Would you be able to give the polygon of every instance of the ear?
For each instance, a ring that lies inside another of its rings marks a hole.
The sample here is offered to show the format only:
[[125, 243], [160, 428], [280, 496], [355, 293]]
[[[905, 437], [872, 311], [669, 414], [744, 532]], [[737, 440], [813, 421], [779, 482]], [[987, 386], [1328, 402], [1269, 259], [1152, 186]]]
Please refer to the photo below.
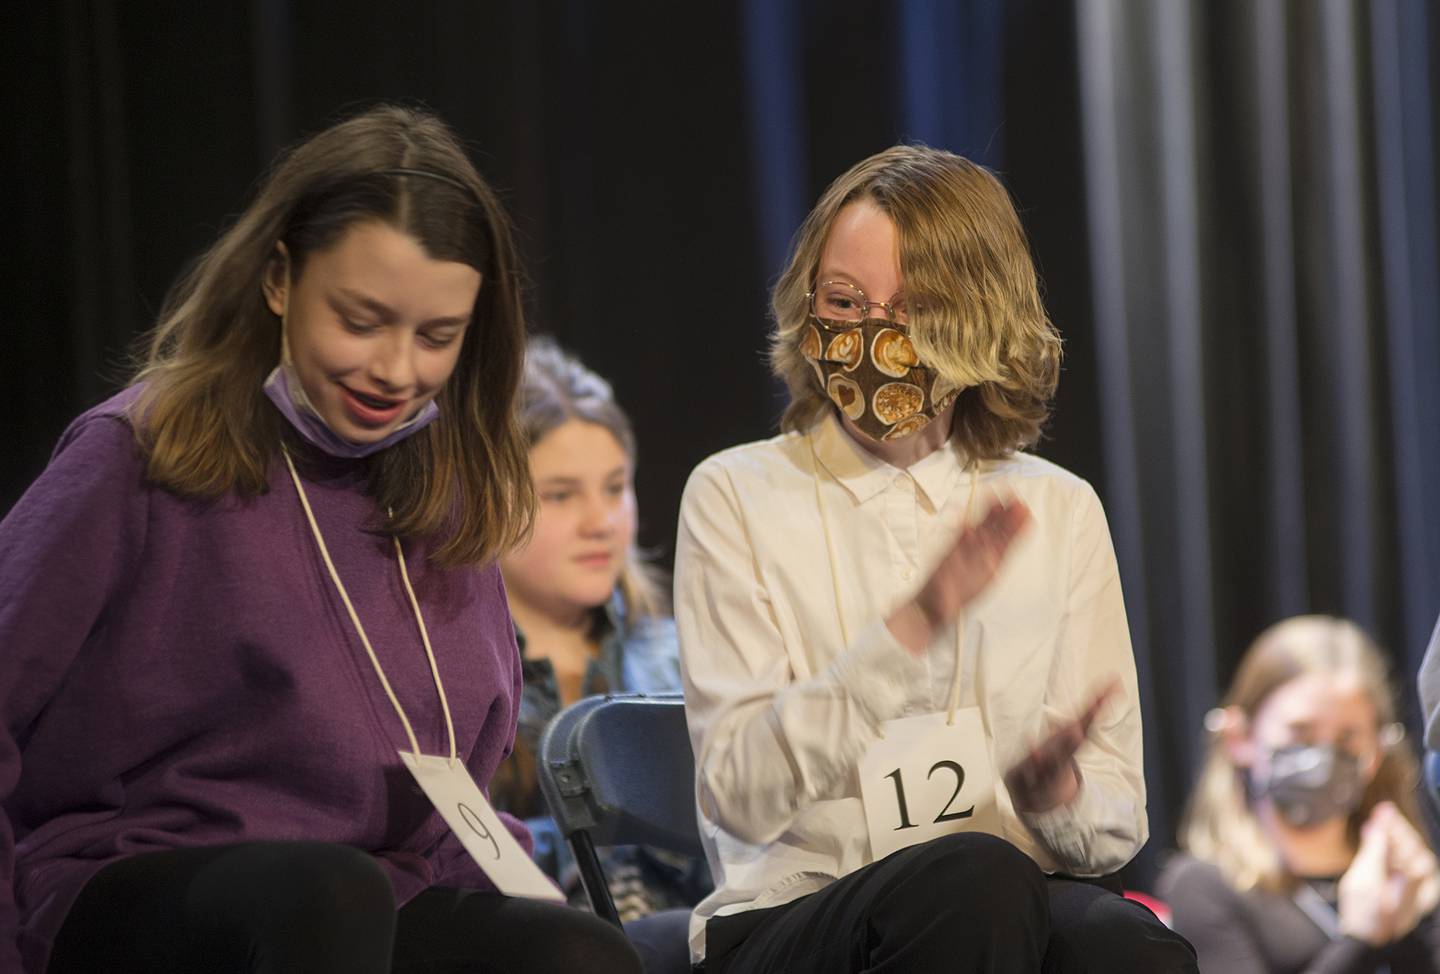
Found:
[[289, 275], [290, 262], [287, 248], [282, 241], [276, 241], [275, 247], [267, 263], [262, 280], [262, 292], [268, 308], [278, 317], [283, 317], [286, 312], [286, 300], [290, 284]]
[[1255, 745], [1251, 739], [1248, 719], [1240, 707], [1233, 706], [1212, 712], [1218, 715], [1215, 728], [1231, 764], [1238, 768], [1248, 768], [1253, 765], [1255, 758]]
[[1397, 748], [1402, 747], [1406, 735], [1405, 726], [1397, 721], [1384, 726], [1379, 733], [1379, 747], [1361, 767], [1361, 774], [1367, 787], [1374, 779], [1388, 755]]

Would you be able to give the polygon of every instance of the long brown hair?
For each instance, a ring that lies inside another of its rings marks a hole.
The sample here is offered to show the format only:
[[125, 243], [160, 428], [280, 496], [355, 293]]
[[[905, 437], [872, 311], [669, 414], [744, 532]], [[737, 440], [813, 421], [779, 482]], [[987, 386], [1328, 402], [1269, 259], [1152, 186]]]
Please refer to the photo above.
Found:
[[474, 168], [453, 132], [434, 114], [398, 106], [379, 106], [328, 128], [281, 155], [242, 214], [169, 290], [135, 381], [144, 385], [133, 415], [137, 439], [147, 456], [149, 480], [183, 496], [212, 498], [232, 492], [251, 496], [267, 489], [267, 471], [287, 430], [283, 420], [262, 393], [262, 382], [280, 360], [281, 324], [264, 302], [261, 284], [278, 242], [283, 242], [297, 280], [309, 255], [333, 245], [356, 223], [377, 219], [413, 237], [432, 259], [463, 262], [481, 272], [482, 284], [455, 370], [436, 399], [443, 419], [372, 457], [369, 489], [379, 508], [393, 512], [390, 528], [403, 537], [426, 537], [436, 542], [431, 558], [445, 566], [488, 562], [527, 536], [535, 504], [524, 447], [513, 413], [523, 362], [525, 332], [516, 257], [508, 220], [490, 188]]
[[924, 296], [926, 313], [913, 319], [909, 331], [922, 360], [963, 390], [957, 400], [952, 437], [973, 459], [997, 459], [1038, 441], [1058, 379], [1062, 343], [1044, 309], [1024, 232], [1006, 190], [989, 171], [955, 154], [920, 145], [899, 145], [863, 160], [831, 183], [797, 233], [789, 261], [771, 294], [776, 329], [771, 342], [771, 371], [787, 383], [792, 398], [781, 424], [786, 429], [804, 429], [832, 406], [799, 348], [810, 313], [807, 293], [813, 288], [823, 246], [838, 214], [848, 203], [869, 198], [895, 223], [899, 239], [899, 259], [907, 293]]
[[[1249, 723], [1274, 691], [1297, 678], [1314, 673], [1355, 675], [1374, 706], [1382, 747], [1380, 763], [1360, 803], [1346, 822], [1351, 844], [1358, 842], [1361, 826], [1380, 801], [1392, 801], [1422, 836], [1426, 835], [1415, 794], [1419, 778], [1418, 762], [1405, 740], [1385, 744], [1383, 732], [1395, 725], [1397, 707], [1384, 660], [1376, 644], [1353, 622], [1326, 616], [1296, 616], [1277, 623], [1261, 633], [1247, 651], [1221, 706], [1238, 710]], [[1219, 730], [1212, 730], [1205, 763], [1181, 825], [1179, 839], [1182, 850], [1215, 865], [1236, 890], [1286, 891], [1297, 879], [1287, 871], [1273, 843], [1264, 833], [1248, 799], [1245, 771], [1233, 764]]]
[[[636, 442], [630, 420], [616, 400], [610, 384], [562, 349], [548, 336], [533, 337], [527, 349], [519, 413], [519, 421], [528, 446], [533, 447], [554, 429], [573, 419], [598, 425], [612, 434], [625, 452], [633, 470], [637, 457]], [[632, 542], [621, 571], [618, 584], [626, 606], [626, 626], [668, 613], [663, 574], [646, 559]]]

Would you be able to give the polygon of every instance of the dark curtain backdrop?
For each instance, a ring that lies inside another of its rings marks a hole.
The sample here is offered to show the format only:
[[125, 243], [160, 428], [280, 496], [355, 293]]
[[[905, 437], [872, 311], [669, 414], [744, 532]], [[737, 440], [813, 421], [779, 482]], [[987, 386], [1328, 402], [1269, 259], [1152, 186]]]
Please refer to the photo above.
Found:
[[612, 379], [639, 432], [642, 541], [668, 563], [681, 487], [691, 467], [714, 450], [772, 433], [783, 403], [765, 368], [766, 295], [794, 230], [823, 186], [860, 157], [905, 138], [962, 152], [998, 171], [1019, 204], [1067, 355], [1055, 416], [1040, 452], [1093, 481], [1107, 504], [1124, 572], [1146, 709], [1153, 845], [1131, 873], [1142, 888], [1172, 831], [1194, 763], [1199, 722], [1249, 636], [1278, 615], [1312, 608], [1353, 614], [1393, 646], [1407, 683], [1438, 605], [1440, 550], [1424, 487], [1437, 482], [1437, 347], [1434, 200], [1434, 20], [1421, 1], [1356, 4], [954, 0], [738, 0], [681, 4], [514, 0], [438, 3], [271, 0], [205, 5], [168, 0], [59, 0], [0, 12], [0, 108], [4, 108], [5, 356], [13, 409], [0, 476], [0, 512], [38, 472], [67, 421], [124, 383], [127, 352], [178, 271], [237, 212], [276, 150], [344, 113], [382, 99], [416, 100], [439, 110], [464, 136], [516, 219], [528, 274], [530, 318]]
[[1202, 749], [1201, 721], [1250, 637], [1274, 619], [1311, 610], [1350, 616], [1389, 647], [1411, 729], [1416, 730], [1413, 677], [1440, 608], [1440, 519], [1432, 509], [1440, 467], [1440, 317], [1437, 313], [1436, 186], [1437, 16], [1426, 0], [1259, 2], [1248, 0], [1078, 0], [1076, 10], [1104, 484], [1146, 696], [1148, 777], [1153, 802], [1172, 810], [1185, 791]]

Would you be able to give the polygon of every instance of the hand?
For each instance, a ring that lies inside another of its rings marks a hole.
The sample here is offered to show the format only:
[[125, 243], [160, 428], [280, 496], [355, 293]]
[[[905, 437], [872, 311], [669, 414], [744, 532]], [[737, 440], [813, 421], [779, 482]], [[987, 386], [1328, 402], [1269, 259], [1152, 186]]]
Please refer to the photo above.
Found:
[[1044, 812], [1073, 800], [1079, 789], [1080, 775], [1074, 756], [1086, 739], [1090, 728], [1108, 699], [1120, 690], [1120, 680], [1114, 679], [1098, 693], [1078, 717], [1059, 726], [1032, 749], [1028, 755], [1005, 774], [1004, 781], [1016, 810], [1036, 813]]
[[1440, 879], [1434, 854], [1391, 802], [1379, 803], [1362, 827], [1360, 849], [1339, 884], [1339, 916], [1341, 932], [1378, 947], [1404, 937], [1414, 929], [1420, 919], [1433, 910], [1440, 899]]
[[1378, 819], [1389, 834], [1387, 870], [1394, 883], [1403, 875], [1402, 891], [1408, 891], [1401, 896], [1395, 935], [1399, 939], [1413, 930], [1420, 920], [1432, 912], [1440, 900], [1440, 871], [1434, 854], [1427, 843], [1392, 803], [1383, 802], [1370, 817]]
[[891, 614], [886, 623], [894, 637], [918, 658], [931, 643], [937, 631], [954, 622], [963, 607], [984, 590], [992, 580], [1007, 550], [1029, 520], [1029, 509], [1019, 500], [1008, 503], [996, 501], [979, 524], [965, 528], [937, 565], [927, 582], [913, 598]]

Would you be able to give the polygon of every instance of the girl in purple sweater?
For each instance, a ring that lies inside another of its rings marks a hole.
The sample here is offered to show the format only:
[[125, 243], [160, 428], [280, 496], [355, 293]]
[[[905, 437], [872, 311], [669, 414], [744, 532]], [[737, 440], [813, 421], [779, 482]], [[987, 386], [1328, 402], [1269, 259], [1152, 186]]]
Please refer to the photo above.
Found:
[[[617, 930], [576, 910], [501, 895], [416, 786], [398, 751], [456, 757], [483, 788], [513, 742], [522, 672], [496, 557], [526, 535], [534, 509], [524, 446], [512, 416], [525, 343], [513, 246], [502, 210], [445, 125], [427, 114], [384, 106], [341, 123], [293, 149], [268, 175], [252, 204], [171, 290], [136, 382], [71, 424], [46, 470], [0, 524], [0, 972], [204, 972], [639, 971], [638, 960]], [[505, 819], [517, 840], [529, 844], [522, 825]]]

